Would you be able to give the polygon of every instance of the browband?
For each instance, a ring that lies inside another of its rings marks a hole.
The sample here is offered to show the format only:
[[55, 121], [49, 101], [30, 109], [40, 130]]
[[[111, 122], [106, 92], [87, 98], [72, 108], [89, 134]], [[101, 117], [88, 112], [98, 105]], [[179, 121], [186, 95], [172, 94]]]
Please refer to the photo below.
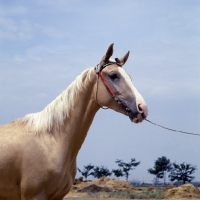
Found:
[[117, 65], [121, 67], [122, 67], [122, 65], [121, 61], [117, 58], [115, 58], [115, 61], [117, 62], [110, 62], [105, 64], [101, 66], [99, 67], [101, 68], [98, 68], [99, 64], [95, 67], [95, 70], [96, 74], [100, 74], [98, 73], [100, 72], [106, 67], [110, 65], [116, 64]]

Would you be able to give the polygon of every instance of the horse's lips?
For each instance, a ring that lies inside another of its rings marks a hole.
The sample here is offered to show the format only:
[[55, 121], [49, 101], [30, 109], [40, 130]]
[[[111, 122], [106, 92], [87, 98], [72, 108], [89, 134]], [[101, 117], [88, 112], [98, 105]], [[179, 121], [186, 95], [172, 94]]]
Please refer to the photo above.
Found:
[[136, 114], [134, 114], [130, 111], [129, 110], [128, 115], [129, 117], [132, 122], [137, 123], [138, 123], [138, 121], [137, 116], [134, 115]]
[[131, 122], [138, 123], [138, 119], [136, 118], [135, 118], [130, 121], [133, 121]]
[[138, 114], [139, 114], [137, 110], [131, 110], [127, 103], [126, 102], [121, 100], [117, 97], [115, 100], [118, 102], [120, 108], [120, 112], [126, 115], [128, 115], [131, 121], [132, 122], [136, 123], [141, 122], [138, 118]]

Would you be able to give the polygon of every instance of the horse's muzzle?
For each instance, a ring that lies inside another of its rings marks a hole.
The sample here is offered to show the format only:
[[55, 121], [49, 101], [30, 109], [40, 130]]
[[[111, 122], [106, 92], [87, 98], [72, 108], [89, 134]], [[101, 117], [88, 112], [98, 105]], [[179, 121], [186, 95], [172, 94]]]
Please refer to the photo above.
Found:
[[138, 109], [138, 113], [137, 118], [132, 121], [136, 123], [141, 122], [147, 117], [148, 113], [148, 109], [146, 104], [144, 103], [142, 104], [138, 104], [137, 109]]
[[145, 103], [141, 104], [138, 104], [137, 107], [137, 115], [135, 112], [134, 115], [131, 111], [129, 114], [129, 118], [130, 118], [132, 122], [137, 123], [141, 122], [147, 117], [148, 113], [148, 109]]

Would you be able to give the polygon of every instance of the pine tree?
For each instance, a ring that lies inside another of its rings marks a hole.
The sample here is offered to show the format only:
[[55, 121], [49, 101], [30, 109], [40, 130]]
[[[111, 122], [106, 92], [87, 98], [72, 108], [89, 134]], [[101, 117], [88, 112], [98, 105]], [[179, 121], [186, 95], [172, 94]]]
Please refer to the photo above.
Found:
[[170, 172], [171, 168], [171, 164], [169, 159], [168, 159], [164, 156], [161, 157], [156, 160], [153, 168], [148, 169], [148, 172], [151, 174], [156, 175], [156, 177], [160, 179], [164, 178], [164, 184], [166, 184], [166, 172]]
[[196, 166], [191, 166], [193, 165], [189, 164], [183, 162], [183, 163], [179, 165], [175, 163], [172, 164], [172, 169], [170, 174], [169, 175], [170, 180], [172, 181], [176, 180], [179, 181], [183, 181], [183, 184], [187, 183], [185, 182], [190, 182], [196, 177], [192, 176], [191, 176], [195, 171], [196, 170], [197, 170]]
[[85, 165], [82, 172], [79, 168], [77, 168], [78, 170], [87, 181], [87, 177], [93, 174], [91, 173], [93, 172], [89, 173], [91, 169], [92, 170], [94, 167], [94, 166], [90, 164], [86, 166]]
[[122, 171], [126, 178], [126, 181], [128, 181], [128, 178], [130, 174], [129, 171], [135, 169], [133, 168], [137, 166], [141, 163], [140, 162], [136, 162], [136, 159], [135, 158], [131, 158], [131, 162], [127, 163], [126, 163], [121, 160], [114, 161], [118, 164], [118, 165], [121, 169], [122, 167]]

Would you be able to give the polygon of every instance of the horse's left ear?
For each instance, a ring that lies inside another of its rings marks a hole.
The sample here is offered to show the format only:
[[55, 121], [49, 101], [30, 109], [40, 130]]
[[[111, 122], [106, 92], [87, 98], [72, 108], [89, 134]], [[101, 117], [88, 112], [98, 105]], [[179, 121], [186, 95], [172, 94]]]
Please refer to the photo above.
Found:
[[113, 52], [113, 47], [114, 43], [112, 43], [108, 48], [106, 53], [103, 57], [100, 62], [100, 66], [104, 65], [105, 63], [109, 62], [109, 58], [112, 56]]
[[126, 54], [126, 55], [119, 59], [121, 64], [124, 65], [128, 59], [130, 51], [129, 50]]

